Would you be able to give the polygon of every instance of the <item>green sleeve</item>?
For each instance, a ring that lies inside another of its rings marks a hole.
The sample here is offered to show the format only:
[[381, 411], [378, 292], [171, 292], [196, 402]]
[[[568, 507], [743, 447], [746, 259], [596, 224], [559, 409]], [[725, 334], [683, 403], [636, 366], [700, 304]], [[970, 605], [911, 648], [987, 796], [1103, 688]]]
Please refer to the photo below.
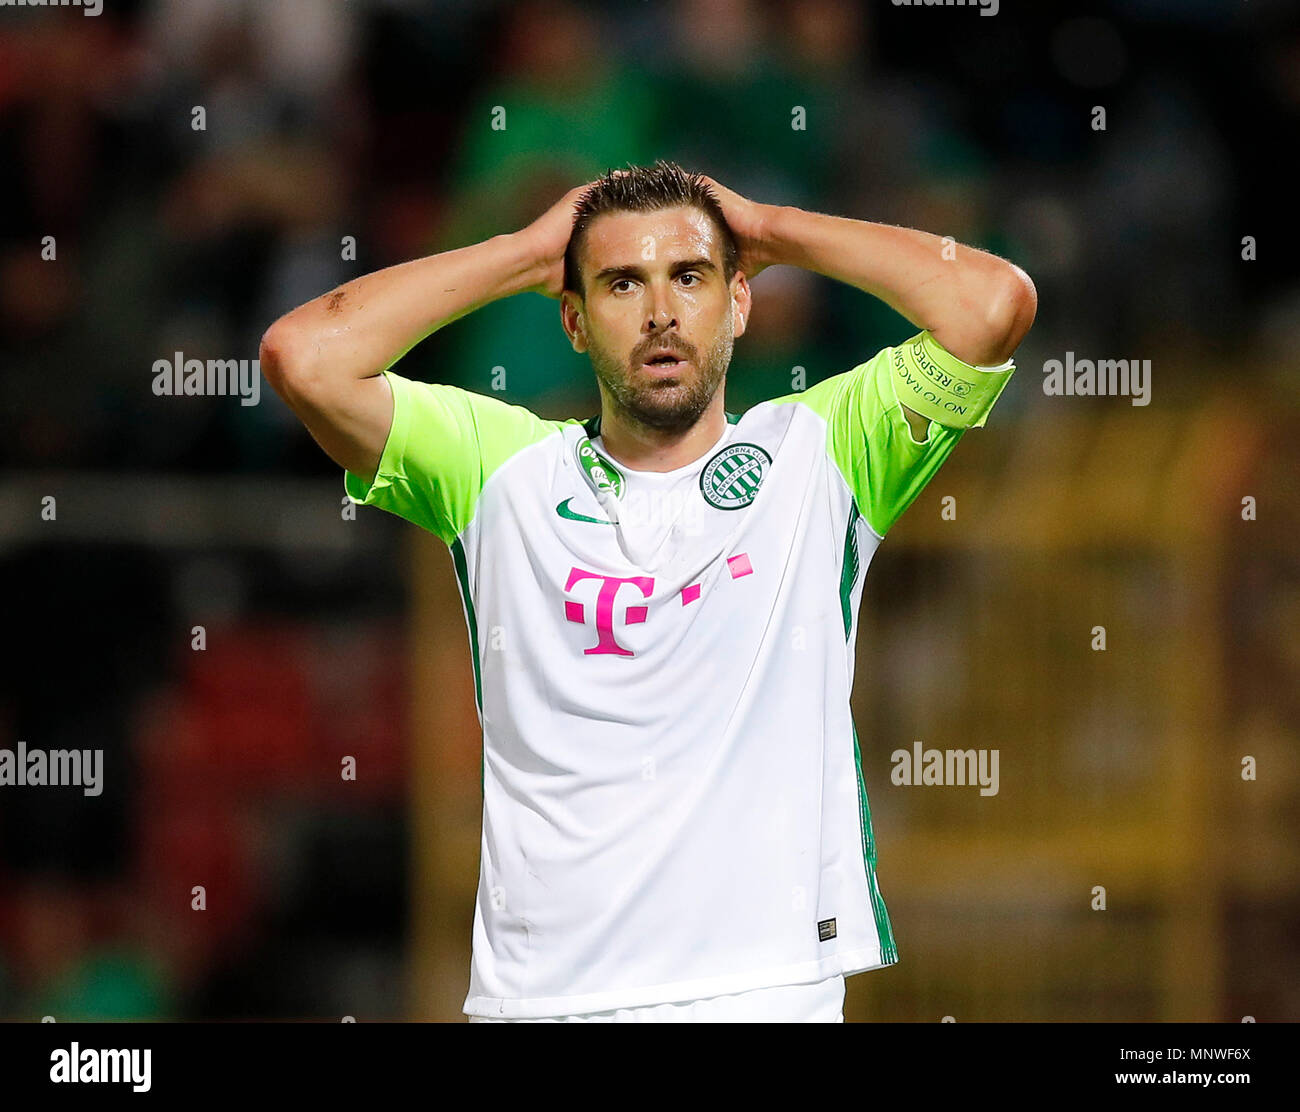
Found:
[[472, 520], [484, 483], [509, 457], [557, 430], [561, 423], [542, 419], [527, 409], [453, 386], [413, 381], [391, 371], [384, 371], [393, 393], [393, 419], [375, 477], [369, 485], [345, 470], [345, 491], [354, 502], [387, 510], [431, 532], [450, 545]]
[[[805, 404], [821, 415], [827, 423], [827, 450], [849, 486], [859, 510], [873, 531], [882, 538], [930, 481], [967, 430], [943, 425], [931, 419], [924, 442], [915, 440], [898, 398], [890, 368], [897, 349], [885, 348], [868, 361], [848, 371], [826, 379], [804, 391], [775, 400]], [[952, 366], [967, 367], [923, 333], [930, 351], [938, 350]], [[910, 345], [919, 342], [920, 336], [906, 342]]]

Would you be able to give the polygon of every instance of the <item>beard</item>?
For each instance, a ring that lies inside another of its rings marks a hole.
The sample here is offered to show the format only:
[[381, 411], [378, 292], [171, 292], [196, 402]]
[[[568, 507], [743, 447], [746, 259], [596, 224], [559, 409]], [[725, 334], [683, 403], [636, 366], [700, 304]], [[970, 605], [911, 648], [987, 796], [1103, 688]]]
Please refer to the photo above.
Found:
[[624, 419], [644, 427], [670, 432], [682, 432], [694, 425], [708, 407], [725, 377], [732, 353], [733, 338], [728, 328], [703, 355], [678, 337], [669, 342], [690, 364], [672, 379], [657, 378], [647, 374], [636, 355], [622, 360], [593, 345], [589, 351], [595, 375], [609, 398]]

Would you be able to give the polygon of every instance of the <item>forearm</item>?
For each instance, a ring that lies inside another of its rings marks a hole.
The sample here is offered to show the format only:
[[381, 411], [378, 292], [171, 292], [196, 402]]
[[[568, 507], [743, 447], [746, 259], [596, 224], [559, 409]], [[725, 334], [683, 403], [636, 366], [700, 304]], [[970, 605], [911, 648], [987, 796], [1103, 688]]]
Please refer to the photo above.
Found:
[[993, 255], [916, 230], [811, 212], [788, 206], [772, 206], [765, 218], [766, 262], [791, 264], [839, 280], [883, 300], [918, 328], [928, 329], [945, 349], [969, 364], [989, 366], [1007, 361], [1032, 323], [1037, 305], [1033, 284], [1020, 268]]
[[543, 276], [534, 254], [518, 234], [502, 234], [478, 243], [386, 268], [354, 279], [284, 315], [267, 330], [262, 342], [262, 368], [272, 380], [289, 380], [296, 385], [315, 381], [328, 387], [378, 375], [428, 334], [491, 302], [535, 287]]

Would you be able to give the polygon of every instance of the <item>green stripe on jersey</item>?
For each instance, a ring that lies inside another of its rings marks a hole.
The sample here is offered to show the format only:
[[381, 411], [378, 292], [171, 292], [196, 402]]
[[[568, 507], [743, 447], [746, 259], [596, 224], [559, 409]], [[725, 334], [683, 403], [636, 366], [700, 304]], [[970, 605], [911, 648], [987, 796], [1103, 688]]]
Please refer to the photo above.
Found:
[[887, 965], [897, 963], [898, 955], [891, 924], [876, 876], [876, 852], [869, 805], [862, 770], [861, 757], [855, 725], [853, 729], [854, 751], [860, 809], [860, 824], [863, 834], [863, 851], [869, 889], [877, 931], [880, 942], [882, 963]]
[[[880, 942], [882, 963], [893, 964], [899, 960], [888, 913], [876, 877], [876, 850], [868, 800], [862, 769], [860, 749], [855, 725], [853, 725], [853, 746], [859, 805], [859, 816], [865, 872], [877, 931]], [[853, 635], [854, 627], [852, 603], [852, 592], [860, 570], [860, 563], [856, 526], [860, 515], [855, 501], [851, 506], [843, 553], [840, 593], [846, 640]]]
[[[455, 538], [449, 546], [452, 554], [458, 584], [464, 603], [472, 657], [476, 705], [481, 723], [482, 719], [481, 665], [477, 637], [477, 622], [468, 577], [466, 557], [463, 545], [459, 538]], [[485, 791], [485, 756], [481, 760], [481, 789]]]

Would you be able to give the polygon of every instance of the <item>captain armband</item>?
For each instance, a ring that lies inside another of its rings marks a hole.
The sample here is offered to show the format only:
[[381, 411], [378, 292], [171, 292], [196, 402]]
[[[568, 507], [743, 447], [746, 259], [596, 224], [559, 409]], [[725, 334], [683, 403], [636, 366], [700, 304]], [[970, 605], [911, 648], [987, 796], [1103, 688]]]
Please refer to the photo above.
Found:
[[892, 350], [890, 373], [897, 399], [909, 409], [944, 426], [959, 428], [984, 427], [987, 415], [1016, 368], [1010, 361], [998, 368], [984, 369], [969, 365], [947, 352], [927, 330]]

